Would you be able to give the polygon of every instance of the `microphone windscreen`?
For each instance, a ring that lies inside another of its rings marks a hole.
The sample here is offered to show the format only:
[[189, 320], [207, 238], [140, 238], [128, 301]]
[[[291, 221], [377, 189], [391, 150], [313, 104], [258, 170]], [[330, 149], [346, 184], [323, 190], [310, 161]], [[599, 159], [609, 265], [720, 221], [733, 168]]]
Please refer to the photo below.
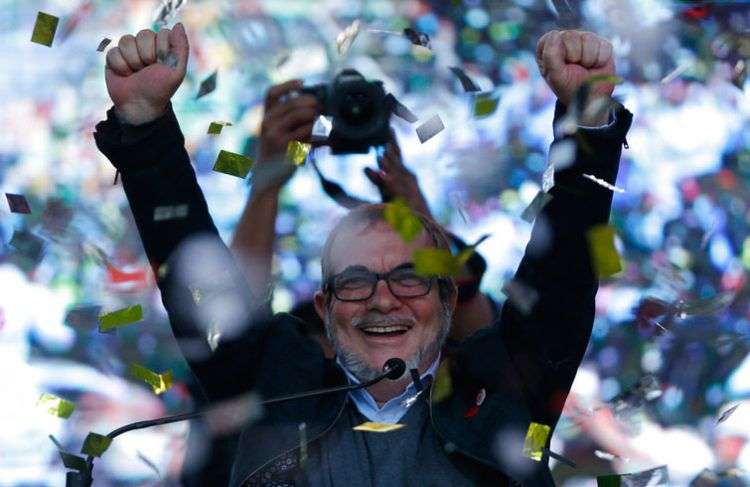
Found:
[[385, 363], [383, 369], [387, 373], [386, 377], [391, 380], [397, 380], [405, 373], [406, 369], [406, 364], [402, 359], [398, 358], [389, 358]]

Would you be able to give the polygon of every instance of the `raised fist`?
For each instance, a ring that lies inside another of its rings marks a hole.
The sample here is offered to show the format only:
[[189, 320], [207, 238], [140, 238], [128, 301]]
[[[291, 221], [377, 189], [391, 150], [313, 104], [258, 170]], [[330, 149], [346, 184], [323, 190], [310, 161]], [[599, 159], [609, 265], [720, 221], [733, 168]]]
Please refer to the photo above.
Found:
[[[538, 42], [536, 50], [536, 60], [542, 76], [560, 101], [566, 105], [570, 104], [577, 91], [588, 78], [598, 75], [615, 75], [615, 68], [612, 45], [608, 40], [589, 32], [576, 31], [572, 30], [560, 31], [553, 30], [543, 35]], [[592, 87], [590, 99], [605, 96], [611, 96], [614, 89], [614, 84], [605, 82], [597, 82]]]
[[119, 40], [118, 46], [109, 50], [106, 57], [106, 69], [105, 76], [107, 88], [114, 105], [117, 116], [127, 123], [135, 125], [143, 124], [154, 120], [163, 114], [169, 101], [185, 77], [189, 51], [188, 39], [183, 25], [179, 23], [172, 30], [163, 28], [157, 33], [150, 30], [141, 30], [136, 36], [126, 35]]

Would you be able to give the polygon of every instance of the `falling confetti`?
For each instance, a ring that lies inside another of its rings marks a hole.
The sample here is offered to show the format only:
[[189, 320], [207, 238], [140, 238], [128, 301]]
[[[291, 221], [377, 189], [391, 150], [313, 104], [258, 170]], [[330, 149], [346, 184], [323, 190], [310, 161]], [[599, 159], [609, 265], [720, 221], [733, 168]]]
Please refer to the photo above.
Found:
[[152, 387], [154, 393], [158, 395], [167, 391], [172, 385], [172, 373], [169, 371], [160, 374], [152, 371], [138, 364], [134, 363], [130, 365], [129, 371], [132, 376], [145, 382]]
[[183, 219], [188, 216], [189, 208], [189, 204], [180, 204], [182, 205], [168, 206], [163, 206], [155, 207], [154, 210], [153, 221], [157, 222], [178, 219]]
[[65, 419], [69, 418], [75, 409], [76, 407], [74, 403], [49, 393], [43, 393], [37, 401], [37, 406], [45, 409], [47, 413]]
[[725, 411], [721, 414], [717, 421], [717, 425], [727, 420], [734, 412], [739, 406], [739, 404], [737, 404]]
[[619, 254], [615, 246], [615, 229], [609, 225], [598, 225], [588, 230], [587, 235], [592, 263], [593, 267], [599, 279], [608, 277], [618, 273], [623, 270]]
[[352, 428], [356, 431], [375, 432], [382, 433], [397, 430], [405, 426], [404, 424], [396, 424], [373, 422], [368, 421], [361, 424]]
[[230, 175], [244, 179], [249, 172], [253, 164], [253, 160], [251, 158], [224, 150], [221, 150], [213, 167], [214, 171]]
[[289, 161], [294, 164], [298, 166], [304, 164], [305, 161], [312, 147], [311, 144], [297, 141], [290, 141], [287, 146], [286, 156]]
[[360, 27], [360, 22], [357, 18], [336, 37], [336, 44], [338, 53], [342, 56], [346, 54], [359, 33]]
[[528, 429], [523, 448], [523, 455], [528, 457], [538, 462], [542, 460], [543, 453], [542, 449], [546, 443], [551, 430], [549, 426], [533, 422], [531, 422]]
[[404, 241], [409, 242], [415, 239], [424, 230], [421, 221], [413, 212], [404, 199], [399, 197], [388, 203], [386, 203], [384, 211], [384, 217], [386, 221], [393, 229]]
[[81, 453], [97, 457], [99, 457], [107, 450], [113, 440], [106, 436], [91, 432], [90, 432], [85, 439], [81, 449]]
[[103, 52], [106, 48], [112, 41], [112, 40], [108, 38], [103, 38], [100, 42], [97, 48], [97, 52]]
[[221, 134], [222, 131], [225, 126], [232, 126], [232, 123], [228, 122], [211, 122], [208, 129], [207, 134], [212, 135], [217, 135]]
[[468, 77], [464, 71], [459, 67], [450, 67], [451, 72], [457, 77], [461, 84], [465, 92], [477, 92], [481, 91], [481, 90], [472, 79]]
[[27, 200], [24, 195], [16, 194], [6, 193], [6, 197], [11, 213], [31, 214], [31, 210]]
[[521, 213], [521, 218], [528, 223], [532, 223], [545, 206], [553, 199], [552, 195], [543, 191], [539, 191], [526, 209]]
[[429, 119], [418, 127], [417, 127], [416, 131], [419, 139], [421, 143], [424, 143], [439, 133], [444, 130], [445, 127], [439, 115], [435, 114]]
[[582, 176], [609, 190], [618, 193], [624, 193], [625, 190], [609, 183], [606, 181], [589, 174], [583, 174]]
[[196, 96], [196, 100], [206, 95], [212, 93], [216, 89], [218, 76], [218, 71], [214, 71], [209, 77], [202, 81], [199, 87], [199, 90]]
[[392, 109], [394, 114], [406, 121], [410, 123], [415, 123], [419, 118], [410, 110], [391, 94], [389, 93], [386, 98], [389, 100], [392, 105]]
[[59, 21], [58, 17], [39, 11], [37, 17], [31, 39], [32, 42], [51, 47], [53, 42]]
[[131, 324], [143, 320], [143, 310], [141, 305], [135, 305], [130, 307], [122, 309], [103, 315], [99, 317], [99, 331], [104, 333], [119, 327]]
[[405, 28], [403, 31], [403, 35], [412, 42], [412, 44], [430, 49], [430, 38], [426, 33], [422, 32], [409, 28]]

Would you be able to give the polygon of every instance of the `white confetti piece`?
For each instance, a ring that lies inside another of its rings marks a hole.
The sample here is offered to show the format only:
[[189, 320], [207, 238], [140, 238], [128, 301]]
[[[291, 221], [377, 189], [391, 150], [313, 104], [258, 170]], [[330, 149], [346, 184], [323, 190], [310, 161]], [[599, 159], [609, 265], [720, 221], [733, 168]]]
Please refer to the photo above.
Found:
[[416, 131], [419, 139], [421, 143], [424, 143], [439, 133], [444, 130], [445, 127], [439, 115], [435, 114], [429, 119], [417, 128]]
[[611, 184], [604, 180], [588, 174], [583, 174], [583, 178], [584, 177], [591, 180], [597, 184], [601, 186], [614, 192], [620, 193], [624, 193], [625, 190], [616, 186]]

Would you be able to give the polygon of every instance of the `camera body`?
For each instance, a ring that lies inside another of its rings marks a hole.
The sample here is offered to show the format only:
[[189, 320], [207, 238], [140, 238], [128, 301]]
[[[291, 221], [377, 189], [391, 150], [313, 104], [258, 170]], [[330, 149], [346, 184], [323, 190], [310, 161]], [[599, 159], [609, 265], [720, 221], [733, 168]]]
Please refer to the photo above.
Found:
[[301, 92], [315, 96], [322, 108], [322, 114], [332, 117], [332, 128], [327, 141], [333, 154], [367, 153], [370, 147], [385, 145], [389, 138], [389, 125], [392, 108], [391, 98], [387, 96], [381, 81], [367, 81], [358, 71], [351, 69], [343, 69], [330, 83], [304, 87]]

